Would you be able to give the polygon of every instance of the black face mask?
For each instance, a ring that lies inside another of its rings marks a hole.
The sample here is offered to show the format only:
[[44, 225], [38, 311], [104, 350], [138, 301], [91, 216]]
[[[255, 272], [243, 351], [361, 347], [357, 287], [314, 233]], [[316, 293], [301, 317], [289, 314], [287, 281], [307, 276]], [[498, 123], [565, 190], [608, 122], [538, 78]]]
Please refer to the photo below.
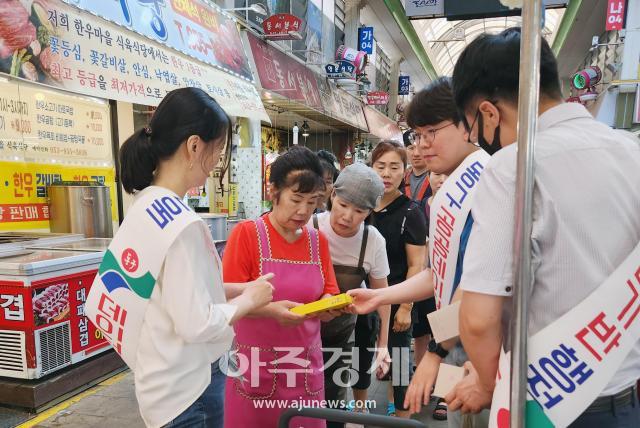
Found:
[[478, 145], [485, 151], [490, 155], [494, 154], [502, 148], [500, 144], [500, 126], [496, 127], [494, 132], [494, 136], [493, 140], [491, 144], [488, 143], [483, 134], [483, 120], [482, 113], [479, 113], [478, 122]]

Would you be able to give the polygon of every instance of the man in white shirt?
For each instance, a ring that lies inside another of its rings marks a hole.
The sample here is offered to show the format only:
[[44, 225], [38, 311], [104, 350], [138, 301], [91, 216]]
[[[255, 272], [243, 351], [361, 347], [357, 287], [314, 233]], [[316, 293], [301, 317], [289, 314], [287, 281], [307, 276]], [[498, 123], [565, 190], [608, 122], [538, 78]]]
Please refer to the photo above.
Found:
[[[563, 102], [555, 58], [547, 43], [542, 39], [539, 115], [535, 146], [535, 180], [532, 241], [534, 281], [530, 289], [528, 333], [532, 336], [572, 309], [601, 285], [633, 250], [640, 240], [640, 149], [629, 135], [612, 129], [596, 121], [581, 104]], [[501, 326], [509, 323], [510, 297], [514, 286], [513, 263], [514, 209], [516, 170], [517, 105], [520, 40], [520, 29], [507, 29], [498, 35], [481, 35], [464, 50], [455, 67], [453, 78], [454, 93], [458, 107], [464, 114], [470, 137], [493, 156], [482, 175], [471, 212], [474, 222], [463, 266], [461, 287], [464, 291], [460, 311], [460, 335], [471, 362], [470, 373], [447, 398], [451, 409], [475, 412], [491, 403], [502, 339], [508, 336]], [[633, 348], [594, 403], [574, 421], [571, 427], [640, 427], [640, 412], [634, 387], [640, 375], [640, 341]]]

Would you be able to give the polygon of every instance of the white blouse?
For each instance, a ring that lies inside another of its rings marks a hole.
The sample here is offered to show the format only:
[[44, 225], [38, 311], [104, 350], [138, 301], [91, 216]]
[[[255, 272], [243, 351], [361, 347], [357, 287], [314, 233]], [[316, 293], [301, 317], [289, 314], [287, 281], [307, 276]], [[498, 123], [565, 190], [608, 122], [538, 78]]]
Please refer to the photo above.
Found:
[[222, 266], [209, 231], [204, 222], [197, 222], [188, 226], [170, 247], [156, 285], [150, 298], [140, 335], [136, 367], [134, 375], [137, 398], [142, 418], [148, 427], [159, 427], [168, 423], [189, 407], [204, 391], [211, 382], [211, 364], [229, 350], [235, 333], [229, 323], [237, 308], [226, 303], [222, 273]]

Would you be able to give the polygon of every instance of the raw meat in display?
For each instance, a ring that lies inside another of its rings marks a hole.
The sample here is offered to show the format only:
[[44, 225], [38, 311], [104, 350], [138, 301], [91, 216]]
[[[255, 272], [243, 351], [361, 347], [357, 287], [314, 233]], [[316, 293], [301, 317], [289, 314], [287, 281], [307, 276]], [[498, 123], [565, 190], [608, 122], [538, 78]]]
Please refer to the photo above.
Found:
[[34, 314], [36, 318], [36, 324], [46, 324], [64, 319], [69, 314], [69, 301], [68, 284], [61, 284], [47, 287], [44, 291], [34, 297], [32, 302]]

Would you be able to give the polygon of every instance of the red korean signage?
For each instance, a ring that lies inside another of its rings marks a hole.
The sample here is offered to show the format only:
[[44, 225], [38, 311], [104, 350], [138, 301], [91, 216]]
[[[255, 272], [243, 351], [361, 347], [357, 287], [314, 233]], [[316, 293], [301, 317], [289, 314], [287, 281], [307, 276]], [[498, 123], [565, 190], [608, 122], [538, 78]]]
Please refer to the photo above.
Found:
[[617, 30], [622, 30], [624, 27], [624, 17], [625, 13], [626, 1], [624, 0], [609, 0], [607, 6], [606, 31]]
[[70, 317], [72, 345], [72, 353], [84, 352], [85, 356], [97, 350], [109, 345], [103, 336], [102, 332], [99, 330], [90, 322], [85, 313], [85, 302], [96, 274], [94, 270], [93, 272], [87, 272], [69, 279], [69, 298], [71, 309]]
[[306, 67], [290, 57], [251, 34], [247, 34], [262, 88], [266, 90], [272, 91], [289, 99], [297, 101], [314, 108], [321, 109], [322, 107], [320, 95], [314, 73]]
[[293, 35], [290, 33], [298, 33], [302, 27], [302, 20], [294, 15], [286, 14], [276, 14], [263, 21], [263, 30], [265, 35], [271, 40], [286, 40], [299, 39], [299, 36]]
[[369, 92], [367, 95], [367, 104], [370, 105], [384, 105], [388, 104], [389, 100], [389, 95], [387, 92], [381, 91], [377, 91], [375, 92]]
[[22, 329], [29, 329], [33, 324], [33, 320], [29, 309], [31, 304], [29, 289], [21, 286], [16, 286], [12, 283], [4, 284], [0, 283], [0, 328], [9, 330]]

